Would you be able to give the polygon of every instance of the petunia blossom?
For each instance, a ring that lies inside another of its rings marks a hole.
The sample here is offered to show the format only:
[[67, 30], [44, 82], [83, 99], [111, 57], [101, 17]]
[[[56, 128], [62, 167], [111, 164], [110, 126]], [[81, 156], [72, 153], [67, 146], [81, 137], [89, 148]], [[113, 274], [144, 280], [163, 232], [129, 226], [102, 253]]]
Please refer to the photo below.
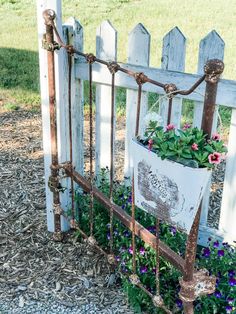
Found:
[[212, 133], [212, 139], [216, 141], [219, 141], [220, 139], [220, 135], [218, 133], [214, 133], [213, 135]]
[[203, 251], [202, 255], [205, 257], [209, 257], [211, 252], [209, 248], [204, 248]]
[[199, 144], [193, 143], [191, 147], [193, 151], [194, 149], [194, 151], [198, 150], [198, 145]]
[[185, 123], [183, 127], [183, 131], [184, 130], [191, 128], [191, 124], [189, 123]]
[[174, 128], [176, 127], [172, 124], [168, 124], [166, 127], [167, 132], [168, 131], [176, 129]]
[[230, 278], [229, 281], [229, 285], [232, 286], [236, 286], [236, 279], [234, 278]]
[[152, 149], [153, 145], [153, 141], [154, 140], [150, 139], [148, 141], [148, 150], [150, 151]]
[[208, 159], [210, 164], [219, 164], [221, 161], [221, 154], [217, 152], [213, 152], [215, 153], [209, 154]]

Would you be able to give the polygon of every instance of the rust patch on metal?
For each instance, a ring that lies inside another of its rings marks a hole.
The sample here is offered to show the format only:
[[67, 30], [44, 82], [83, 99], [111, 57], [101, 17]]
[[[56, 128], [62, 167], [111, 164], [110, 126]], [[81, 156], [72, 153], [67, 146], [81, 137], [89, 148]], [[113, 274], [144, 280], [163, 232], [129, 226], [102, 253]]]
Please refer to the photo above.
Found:
[[179, 280], [181, 288], [179, 295], [181, 300], [184, 302], [192, 302], [198, 297], [202, 295], [212, 294], [215, 290], [216, 281], [216, 277], [214, 276], [209, 276], [209, 272], [205, 269], [201, 269], [193, 274], [193, 279], [190, 281], [186, 281], [182, 278]]

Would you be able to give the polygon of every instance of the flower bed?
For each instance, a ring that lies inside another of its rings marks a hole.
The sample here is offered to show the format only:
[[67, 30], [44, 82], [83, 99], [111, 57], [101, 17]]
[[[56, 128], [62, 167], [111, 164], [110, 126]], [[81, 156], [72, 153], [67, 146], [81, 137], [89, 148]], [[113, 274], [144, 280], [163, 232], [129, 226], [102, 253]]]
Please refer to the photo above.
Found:
[[[195, 313], [234, 313], [236, 304], [235, 298], [236, 294], [236, 251], [226, 243], [222, 244], [209, 238], [209, 246], [206, 248], [198, 248], [196, 264], [199, 269], [204, 268], [208, 269], [210, 273], [217, 276], [217, 283], [216, 292], [211, 295], [199, 298], [195, 303]], [[180, 288], [178, 278], [182, 275], [166, 261], [161, 258], [160, 273], [161, 271], [160, 280], [161, 294], [166, 304], [172, 309], [174, 313], [182, 313], [182, 303], [179, 299], [178, 294]], [[130, 231], [125, 228], [119, 221], [115, 220], [114, 225], [114, 250], [118, 264], [118, 268], [124, 272], [131, 273], [132, 269], [132, 257], [133, 251]], [[136, 238], [137, 254], [137, 271], [143, 284], [152, 292], [155, 292], [155, 252], [142, 241]], [[160, 309], [156, 310], [148, 296], [139, 289], [133, 286], [126, 278], [121, 276], [121, 282], [136, 313], [146, 312], [149, 313], [163, 313]], [[95, 236], [99, 244], [105, 249], [109, 250], [109, 214], [105, 208], [95, 201], [94, 208], [95, 226]], [[170, 246], [174, 251], [183, 256], [185, 251], [186, 235], [178, 230], [174, 227], [165, 223], [161, 223], [160, 230], [160, 239]], [[114, 202], [130, 213], [131, 209], [131, 196], [130, 189], [123, 185], [116, 183], [114, 190]], [[84, 194], [79, 196], [78, 201], [82, 216], [80, 224], [84, 229], [89, 235], [89, 194]], [[151, 232], [155, 233], [155, 220], [152, 216], [137, 208], [136, 213], [136, 219], [147, 228]], [[99, 187], [105, 194], [109, 195], [109, 184], [106, 178], [106, 173], [104, 171], [101, 182]], [[79, 232], [76, 236], [80, 237]]]

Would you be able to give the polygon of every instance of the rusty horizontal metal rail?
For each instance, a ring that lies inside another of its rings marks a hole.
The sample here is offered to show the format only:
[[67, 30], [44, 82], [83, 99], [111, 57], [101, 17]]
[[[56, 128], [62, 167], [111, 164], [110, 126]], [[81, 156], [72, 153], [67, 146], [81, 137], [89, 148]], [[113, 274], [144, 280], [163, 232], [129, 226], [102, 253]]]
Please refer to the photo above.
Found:
[[[100, 190], [93, 186], [93, 194], [96, 199], [109, 210], [112, 205], [114, 211], [114, 215], [128, 228], [132, 231], [132, 220], [131, 216], [120, 207], [118, 205], [111, 203], [110, 199], [103, 194]], [[185, 262], [183, 258], [181, 257], [166, 245], [160, 241], [159, 247], [160, 251], [160, 255], [162, 256], [171, 262], [171, 264], [181, 271], [182, 275], [184, 272]], [[84, 191], [89, 193], [91, 190], [91, 186], [89, 182], [81, 175], [74, 170], [71, 171], [71, 166], [67, 165], [59, 165], [59, 167], [63, 168], [68, 176], [72, 178], [75, 182], [81, 186]], [[156, 249], [156, 236], [151, 233], [143, 226], [137, 222], [135, 224], [135, 234], [139, 237], [146, 243], [150, 245], [154, 249]]]

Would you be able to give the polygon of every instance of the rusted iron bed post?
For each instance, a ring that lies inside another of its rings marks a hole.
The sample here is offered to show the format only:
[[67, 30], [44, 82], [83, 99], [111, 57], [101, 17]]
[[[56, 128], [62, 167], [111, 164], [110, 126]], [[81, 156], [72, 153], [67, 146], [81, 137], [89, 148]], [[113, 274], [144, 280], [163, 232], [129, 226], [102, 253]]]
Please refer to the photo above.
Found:
[[57, 133], [56, 103], [55, 77], [54, 60], [54, 50], [59, 48], [58, 44], [54, 42], [53, 24], [56, 16], [54, 10], [47, 10], [43, 12], [44, 21], [45, 19], [46, 31], [44, 45], [44, 47], [47, 51], [48, 67], [48, 82], [49, 100], [50, 122], [51, 149], [51, 156], [52, 160], [51, 169], [51, 175], [49, 179], [49, 187], [53, 194], [53, 204], [54, 218], [55, 228], [53, 236], [54, 240], [58, 241], [62, 241], [61, 222], [61, 214], [62, 212], [60, 204], [60, 194], [59, 196], [60, 189], [60, 185], [58, 173], [58, 156]]
[[[198, 235], [199, 225], [200, 221], [201, 207], [201, 203], [200, 205], [193, 224], [187, 241], [185, 256], [185, 270], [183, 278], [180, 282], [181, 283], [180, 298], [182, 299], [184, 307], [184, 314], [194, 314], [193, 302], [196, 298], [198, 292], [196, 290], [196, 283], [201, 284], [198, 276], [194, 276], [194, 267], [196, 255]], [[205, 92], [204, 104], [202, 122], [201, 128], [209, 139], [211, 136], [212, 128], [216, 102], [216, 98], [218, 82], [221, 75], [224, 69], [224, 64], [221, 60], [213, 59], [208, 61], [204, 67], [206, 85]], [[209, 277], [208, 280], [209, 285], [212, 286], [214, 278]]]

